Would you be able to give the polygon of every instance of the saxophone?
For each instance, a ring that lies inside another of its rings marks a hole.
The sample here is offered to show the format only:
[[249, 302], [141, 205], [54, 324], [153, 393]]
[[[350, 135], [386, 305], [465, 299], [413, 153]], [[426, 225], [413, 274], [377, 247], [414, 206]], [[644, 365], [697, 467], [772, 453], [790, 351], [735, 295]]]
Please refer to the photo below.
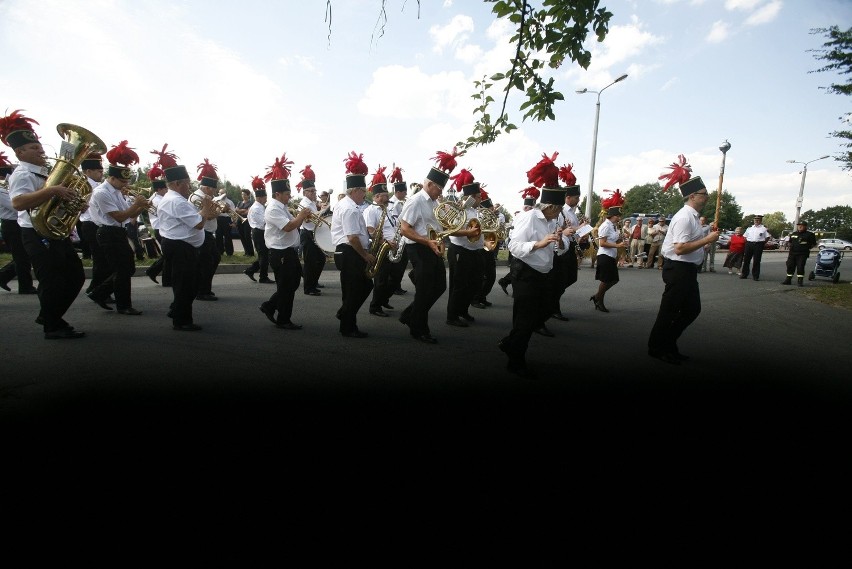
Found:
[[374, 236], [369, 251], [375, 258], [375, 262], [365, 268], [365, 274], [367, 278], [372, 279], [378, 272], [391, 247], [389, 242], [383, 239], [383, 234], [382, 232], [384, 223], [387, 217], [387, 210], [386, 206], [379, 206], [382, 211], [379, 221], [374, 231]]
[[[401, 232], [402, 222], [397, 216], [396, 223], [396, 230], [392, 241], [397, 245], [396, 250], [390, 251], [387, 255], [387, 259], [392, 263], [397, 263], [401, 261], [404, 250], [404, 247], [401, 241], [402, 236]], [[405, 200], [399, 202], [404, 204]]]
[[43, 187], [63, 186], [76, 191], [76, 197], [66, 200], [56, 196], [29, 211], [33, 227], [41, 236], [49, 239], [60, 240], [68, 237], [76, 225], [78, 219], [92, 191], [91, 185], [78, 169], [89, 152], [105, 153], [107, 149], [101, 139], [86, 129], [69, 123], [57, 124], [57, 132], [64, 138], [62, 157], [55, 159], [55, 164], [48, 175]]

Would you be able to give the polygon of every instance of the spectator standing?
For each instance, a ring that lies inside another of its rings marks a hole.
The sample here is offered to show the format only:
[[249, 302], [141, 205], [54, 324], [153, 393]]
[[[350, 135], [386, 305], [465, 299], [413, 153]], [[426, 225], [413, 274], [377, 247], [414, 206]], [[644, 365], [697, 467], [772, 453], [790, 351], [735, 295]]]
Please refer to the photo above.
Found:
[[734, 235], [731, 236], [729, 244], [729, 252], [723, 265], [729, 269], [728, 273], [740, 275], [746, 239], [743, 235], [742, 227], [737, 227]]

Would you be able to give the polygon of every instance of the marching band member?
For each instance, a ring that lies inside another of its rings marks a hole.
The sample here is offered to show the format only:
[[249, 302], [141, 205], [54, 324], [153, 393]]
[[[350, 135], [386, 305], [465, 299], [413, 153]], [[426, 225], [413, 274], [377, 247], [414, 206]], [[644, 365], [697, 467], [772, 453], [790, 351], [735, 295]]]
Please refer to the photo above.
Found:
[[163, 253], [166, 259], [166, 265], [171, 267], [171, 280], [174, 300], [168, 315], [173, 319], [173, 329], [177, 331], [200, 331], [202, 327], [193, 323], [192, 304], [198, 293], [199, 263], [199, 252], [205, 241], [205, 222], [214, 221], [218, 214], [209, 196], [202, 197], [200, 210], [188, 201], [193, 189], [186, 167], [176, 164], [176, 156], [172, 153], [166, 153], [164, 144], [159, 161], [166, 178], [168, 191], [158, 206]]
[[[523, 199], [523, 207], [522, 211], [516, 212], [513, 221], [513, 226], [509, 233], [508, 241], [510, 242], [512, 237], [512, 232], [518, 220], [520, 215], [524, 214], [534, 208], [540, 195], [540, 190], [534, 186], [530, 186], [524, 190], [520, 191]], [[509, 295], [508, 291], [508, 287], [511, 283], [511, 271], [498, 280], [498, 284], [506, 295]], [[508, 255], [509, 266], [511, 267], [512, 256], [511, 249], [509, 248]]]
[[[387, 180], [384, 174], [385, 167], [379, 166], [378, 170], [372, 179], [370, 188], [373, 198], [373, 204], [364, 211], [363, 216], [372, 241], [370, 251], [378, 252], [381, 245], [376, 246], [375, 243], [385, 241], [395, 246], [394, 242], [396, 227], [393, 221], [388, 202]], [[385, 258], [374, 277], [373, 293], [369, 309], [370, 314], [381, 317], [387, 317], [388, 313], [384, 313], [383, 308], [393, 309], [389, 304], [393, 291], [390, 275], [392, 264]]]
[[260, 310], [280, 329], [299, 330], [303, 327], [291, 321], [294, 297], [302, 276], [302, 267], [298, 259], [299, 236], [298, 230], [310, 213], [310, 209], [304, 208], [293, 218], [287, 206], [291, 198], [289, 171], [284, 168], [278, 168], [271, 173], [270, 183], [272, 198], [265, 210], [265, 222], [264, 237], [269, 256], [269, 262], [275, 276], [276, 290], [269, 299], [260, 306]]
[[439, 241], [429, 239], [429, 231], [430, 227], [439, 232], [443, 229], [434, 212], [444, 187], [457, 164], [455, 158], [461, 154], [454, 148], [452, 153], [438, 152], [435, 158], [436, 166], [431, 168], [424, 181], [422, 190], [407, 200], [400, 218], [402, 236], [406, 239], [406, 251], [413, 267], [415, 286], [415, 296], [412, 302], [405, 308], [400, 317], [400, 321], [409, 327], [411, 336], [424, 343], [437, 344], [437, 339], [431, 335], [428, 323], [428, 314], [430, 309], [447, 288], [446, 273], [443, 256], [442, 245]]
[[[468, 327], [468, 322], [474, 322], [474, 317], [469, 314], [469, 307], [481, 288], [485, 269], [483, 252], [490, 254], [485, 249], [480, 227], [466, 228], [451, 235], [447, 254], [449, 269], [449, 290], [447, 306], [447, 324], [456, 327]], [[467, 221], [478, 219], [477, 210], [480, 204], [480, 185], [468, 170], [463, 169], [453, 177], [453, 187], [462, 192], [465, 200], [473, 197], [473, 203], [466, 210]]]
[[[33, 285], [31, 272], [32, 266], [21, 239], [21, 231], [18, 222], [18, 213], [13, 207], [7, 186], [0, 186], [0, 216], [3, 238], [11, 250], [12, 261], [0, 269], [0, 288], [11, 292], [7, 282], [17, 277], [19, 294], [34, 294], [38, 292]], [[0, 181], [4, 181], [13, 172], [15, 167], [9, 162], [4, 153], [0, 152]]]
[[29, 211], [44, 204], [54, 197], [69, 200], [77, 196], [76, 190], [59, 185], [43, 187], [49, 171], [43, 148], [31, 125], [37, 122], [14, 111], [9, 115], [0, 119], [0, 140], [13, 149], [19, 162], [18, 166], [8, 179], [9, 193], [13, 208], [17, 211], [23, 246], [29, 257], [39, 284], [38, 294], [41, 310], [36, 322], [43, 325], [45, 339], [74, 339], [84, 337], [86, 333], [75, 330], [62, 318], [76, 298], [85, 280], [83, 266], [69, 238], [57, 239], [42, 237], [33, 227]]
[[558, 230], [556, 220], [564, 202], [565, 190], [558, 186], [555, 173], [551, 184], [549, 179], [541, 191], [541, 204], [515, 219], [509, 247], [513, 257], [512, 263], [513, 309], [512, 330], [497, 345], [508, 357], [507, 370], [525, 378], [536, 378], [536, 372], [527, 366], [525, 356], [532, 333], [541, 328], [552, 311], [551, 299], [556, 286], [555, 275], [552, 271], [555, 257], [553, 253], [555, 247], [567, 251], [567, 241]]
[[[218, 227], [218, 220], [214, 219], [205, 221], [204, 230], [205, 240], [199, 252], [199, 274], [197, 300], [206, 301], [217, 301], [218, 297], [212, 292], [212, 281], [221, 258], [216, 243], [215, 233]], [[218, 180], [217, 167], [204, 158], [204, 161], [197, 166], [198, 175], [196, 179], [200, 181], [199, 187], [193, 194], [193, 200], [203, 200], [207, 198], [214, 199]]]
[[[251, 228], [247, 222], [248, 212], [254, 201], [252, 195], [252, 191], [244, 188], [241, 192], [241, 200], [234, 211], [246, 221], [240, 220], [237, 223], [237, 228], [243, 248], [245, 256], [254, 256], [255, 254], [251, 234]], [[263, 182], [259, 177], [255, 176], [252, 181], [252, 188], [256, 190], [263, 187]], [[258, 187], [255, 186], [259, 183]]]
[[360, 210], [366, 195], [366, 184], [365, 177], [369, 169], [363, 161], [363, 155], [351, 152], [346, 161], [346, 190], [345, 197], [337, 202], [333, 212], [331, 228], [332, 241], [336, 248], [334, 260], [339, 271], [342, 291], [342, 305], [337, 314], [340, 324], [340, 332], [344, 337], [365, 338], [368, 334], [359, 330], [357, 326], [357, 312], [371, 292], [374, 283], [365, 275], [365, 268], [375, 262], [375, 258], [369, 251], [369, 236], [364, 218]]
[[106, 156], [110, 164], [107, 173], [107, 179], [94, 190], [90, 200], [92, 219], [98, 226], [97, 235], [97, 244], [101, 248], [111, 276], [91, 290], [87, 296], [104, 309], [113, 310], [106, 302], [108, 296], [114, 292], [117, 312], [124, 315], [142, 315], [141, 311], [133, 308], [131, 298], [131, 278], [136, 270], [133, 251], [128, 241], [126, 224], [148, 208], [148, 204], [143, 196], [137, 195], [130, 206], [122, 191], [129, 183], [132, 173], [131, 166], [138, 163], [139, 157], [125, 140], [107, 152]]
[[[275, 282], [268, 278], [268, 250], [265, 244], [265, 210], [267, 201], [267, 197], [264, 180], [260, 180], [261, 185], [256, 187], [253, 181], [253, 187], [255, 187], [255, 201], [249, 209], [247, 218], [251, 231], [252, 240], [257, 256], [256, 260], [244, 272], [252, 281], [256, 280], [254, 276], [255, 272], [260, 272], [260, 277], [259, 282], [268, 284]], [[278, 157], [275, 162], [279, 162]]]
[[[305, 295], [320, 296], [319, 286], [319, 279], [326, 262], [325, 252], [317, 245], [314, 239], [314, 232], [317, 228], [315, 223], [305, 219], [300, 230], [300, 245], [302, 253], [304, 266], [304, 276], [303, 291]], [[319, 211], [316, 199], [315, 174], [309, 164], [301, 171], [302, 179], [297, 185], [297, 190], [304, 192], [299, 205], [303, 208], [307, 209], [313, 214], [317, 214]]]
[[[491, 251], [485, 249], [483, 240], [483, 246], [478, 252], [482, 260], [482, 275], [479, 285], [470, 302], [470, 306], [480, 309], [485, 309], [493, 304], [487, 300], [487, 296], [491, 291], [496, 280], [496, 262], [499, 249], [499, 244]], [[483, 189], [479, 195], [480, 203], [479, 209], [485, 208], [494, 211], [498, 216], [498, 222], [505, 223], [505, 217], [499, 210], [499, 204], [493, 204], [487, 193]], [[486, 187], [483, 184], [481, 188]]]
[[[395, 227], [398, 225], [403, 206], [407, 196], [408, 187], [402, 176], [402, 169], [395, 165], [389, 178], [389, 182], [393, 184], [394, 195], [388, 198], [388, 213]], [[400, 287], [408, 264], [408, 258], [406, 250], [402, 244], [396, 244], [403, 248], [400, 259], [395, 263], [391, 263], [389, 267], [389, 283], [392, 289], [394, 295], [402, 295], [408, 292]]]
[[[78, 224], [78, 231], [81, 242], [85, 244], [84, 253], [84, 258], [91, 258], [92, 264], [90, 282], [85, 292], [89, 293], [110, 276], [109, 264], [97, 242], [97, 235], [98, 225], [93, 221], [91, 207], [81, 213]], [[101, 154], [93, 152], [88, 154], [81, 164], [81, 169], [93, 191], [99, 185], [104, 181], [104, 171]]]
[[216, 247], [220, 257], [223, 253], [230, 257], [234, 254], [233, 240], [231, 233], [232, 220], [228, 212], [232, 212], [236, 210], [236, 206], [233, 201], [229, 198], [225, 189], [222, 188], [218, 190], [218, 196], [213, 200], [222, 204], [222, 210], [217, 219], [217, 226], [215, 234]]
[[154, 263], [145, 271], [147, 276], [154, 282], [159, 284], [156, 277], [162, 272], [163, 276], [163, 286], [167, 287], [171, 286], [171, 269], [165, 265], [165, 257], [162, 253], [162, 236], [159, 230], [160, 224], [158, 212], [159, 210], [159, 204], [167, 192], [167, 188], [165, 180], [161, 179], [164, 174], [158, 163], [155, 163], [149, 170], [147, 175], [151, 181], [154, 194], [152, 195], [151, 202], [157, 212], [153, 212], [149, 211], [149, 220], [156, 240], [160, 248], [160, 255]]
[[604, 312], [609, 312], [604, 303], [605, 293], [619, 282], [618, 270], [616, 260], [620, 249], [624, 249], [626, 245], [622, 238], [618, 225], [621, 221], [621, 208], [625, 200], [617, 188], [609, 198], [602, 199], [602, 205], [607, 219], [598, 228], [598, 242], [599, 248], [597, 258], [597, 265], [595, 277], [600, 282], [597, 294], [589, 299], [594, 303], [595, 309]]
[[576, 184], [576, 178], [572, 171], [572, 165], [564, 165], [559, 170], [559, 179], [567, 185], [564, 204], [560, 215], [557, 219], [558, 224], [563, 228], [563, 233], [569, 240], [569, 250], [566, 254], [558, 256], [557, 262], [559, 273], [559, 278], [555, 292], [554, 304], [554, 310], [551, 317], [557, 320], [564, 321], [570, 320], [561, 312], [560, 300], [566, 289], [577, 281], [578, 269], [577, 244], [574, 235], [580, 224], [577, 216], [576, 209], [580, 199], [580, 186]]

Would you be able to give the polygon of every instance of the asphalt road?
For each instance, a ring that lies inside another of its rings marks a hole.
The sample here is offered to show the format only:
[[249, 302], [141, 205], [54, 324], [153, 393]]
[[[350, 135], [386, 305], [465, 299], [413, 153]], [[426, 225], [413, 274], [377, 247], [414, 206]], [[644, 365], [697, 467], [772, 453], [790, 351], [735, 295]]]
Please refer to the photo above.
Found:
[[[662, 508], [681, 519], [708, 520], [732, 507], [778, 520], [795, 509], [845, 506], [833, 489], [847, 474], [852, 323], [849, 312], [811, 301], [796, 287], [782, 287], [784, 253], [765, 253], [761, 281], [740, 280], [720, 268], [725, 253], [718, 254], [719, 272], [700, 274], [703, 313], [680, 340], [681, 351], [692, 358], [682, 366], [671, 366], [646, 356], [646, 343], [663, 287], [658, 270], [622, 269], [620, 283], [607, 294], [608, 315], [594, 310], [589, 298], [597, 289], [593, 271], [585, 265], [561, 302], [570, 322], [548, 322], [556, 338], [533, 337], [527, 360], [543, 374], [539, 381], [520, 380], [507, 372], [496, 342], [510, 329], [511, 301], [495, 284], [490, 309], [470, 311], [478, 320], [467, 330], [444, 325], [445, 295], [431, 311], [430, 325], [439, 345], [416, 343], [396, 318], [413, 294], [392, 297], [393, 317], [384, 319], [359, 312], [359, 325], [368, 339], [342, 338], [337, 332], [338, 272], [327, 269], [321, 298], [297, 294], [293, 321], [304, 325], [303, 331], [276, 330], [257, 309], [275, 287], [251, 282], [241, 273], [216, 275], [213, 287], [220, 301], [194, 303], [195, 321], [205, 329], [198, 333], [175, 333], [165, 315], [172, 293], [143, 277], [133, 279], [134, 305], [143, 316], [123, 316], [101, 309], [81, 294], [65, 318], [88, 336], [78, 341], [45, 341], [35, 323], [36, 298], [0, 293], [2, 362], [0, 413], [8, 457], [17, 457], [16, 484], [50, 479], [52, 490], [65, 494], [83, 486], [99, 494], [116, 495], [132, 480], [140, 501], [239, 487], [250, 495], [286, 485], [336, 504], [394, 495], [426, 511], [462, 501], [482, 515], [511, 503], [522, 510], [542, 501], [595, 518], [630, 505], [619, 524], [641, 523], [642, 512]], [[818, 279], [807, 286], [850, 286]], [[781, 503], [772, 497], [782, 488], [787, 496]]]

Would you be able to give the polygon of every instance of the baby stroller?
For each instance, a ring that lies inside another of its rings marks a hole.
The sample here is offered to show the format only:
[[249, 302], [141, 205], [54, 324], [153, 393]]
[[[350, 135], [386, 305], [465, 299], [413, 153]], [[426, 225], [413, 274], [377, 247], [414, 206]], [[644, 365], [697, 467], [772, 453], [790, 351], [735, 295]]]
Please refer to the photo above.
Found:
[[809, 273], [808, 280], [814, 280], [816, 276], [830, 278], [834, 284], [838, 283], [840, 277], [839, 268], [843, 254], [836, 249], [830, 248], [826, 248], [818, 252], [814, 270]]

